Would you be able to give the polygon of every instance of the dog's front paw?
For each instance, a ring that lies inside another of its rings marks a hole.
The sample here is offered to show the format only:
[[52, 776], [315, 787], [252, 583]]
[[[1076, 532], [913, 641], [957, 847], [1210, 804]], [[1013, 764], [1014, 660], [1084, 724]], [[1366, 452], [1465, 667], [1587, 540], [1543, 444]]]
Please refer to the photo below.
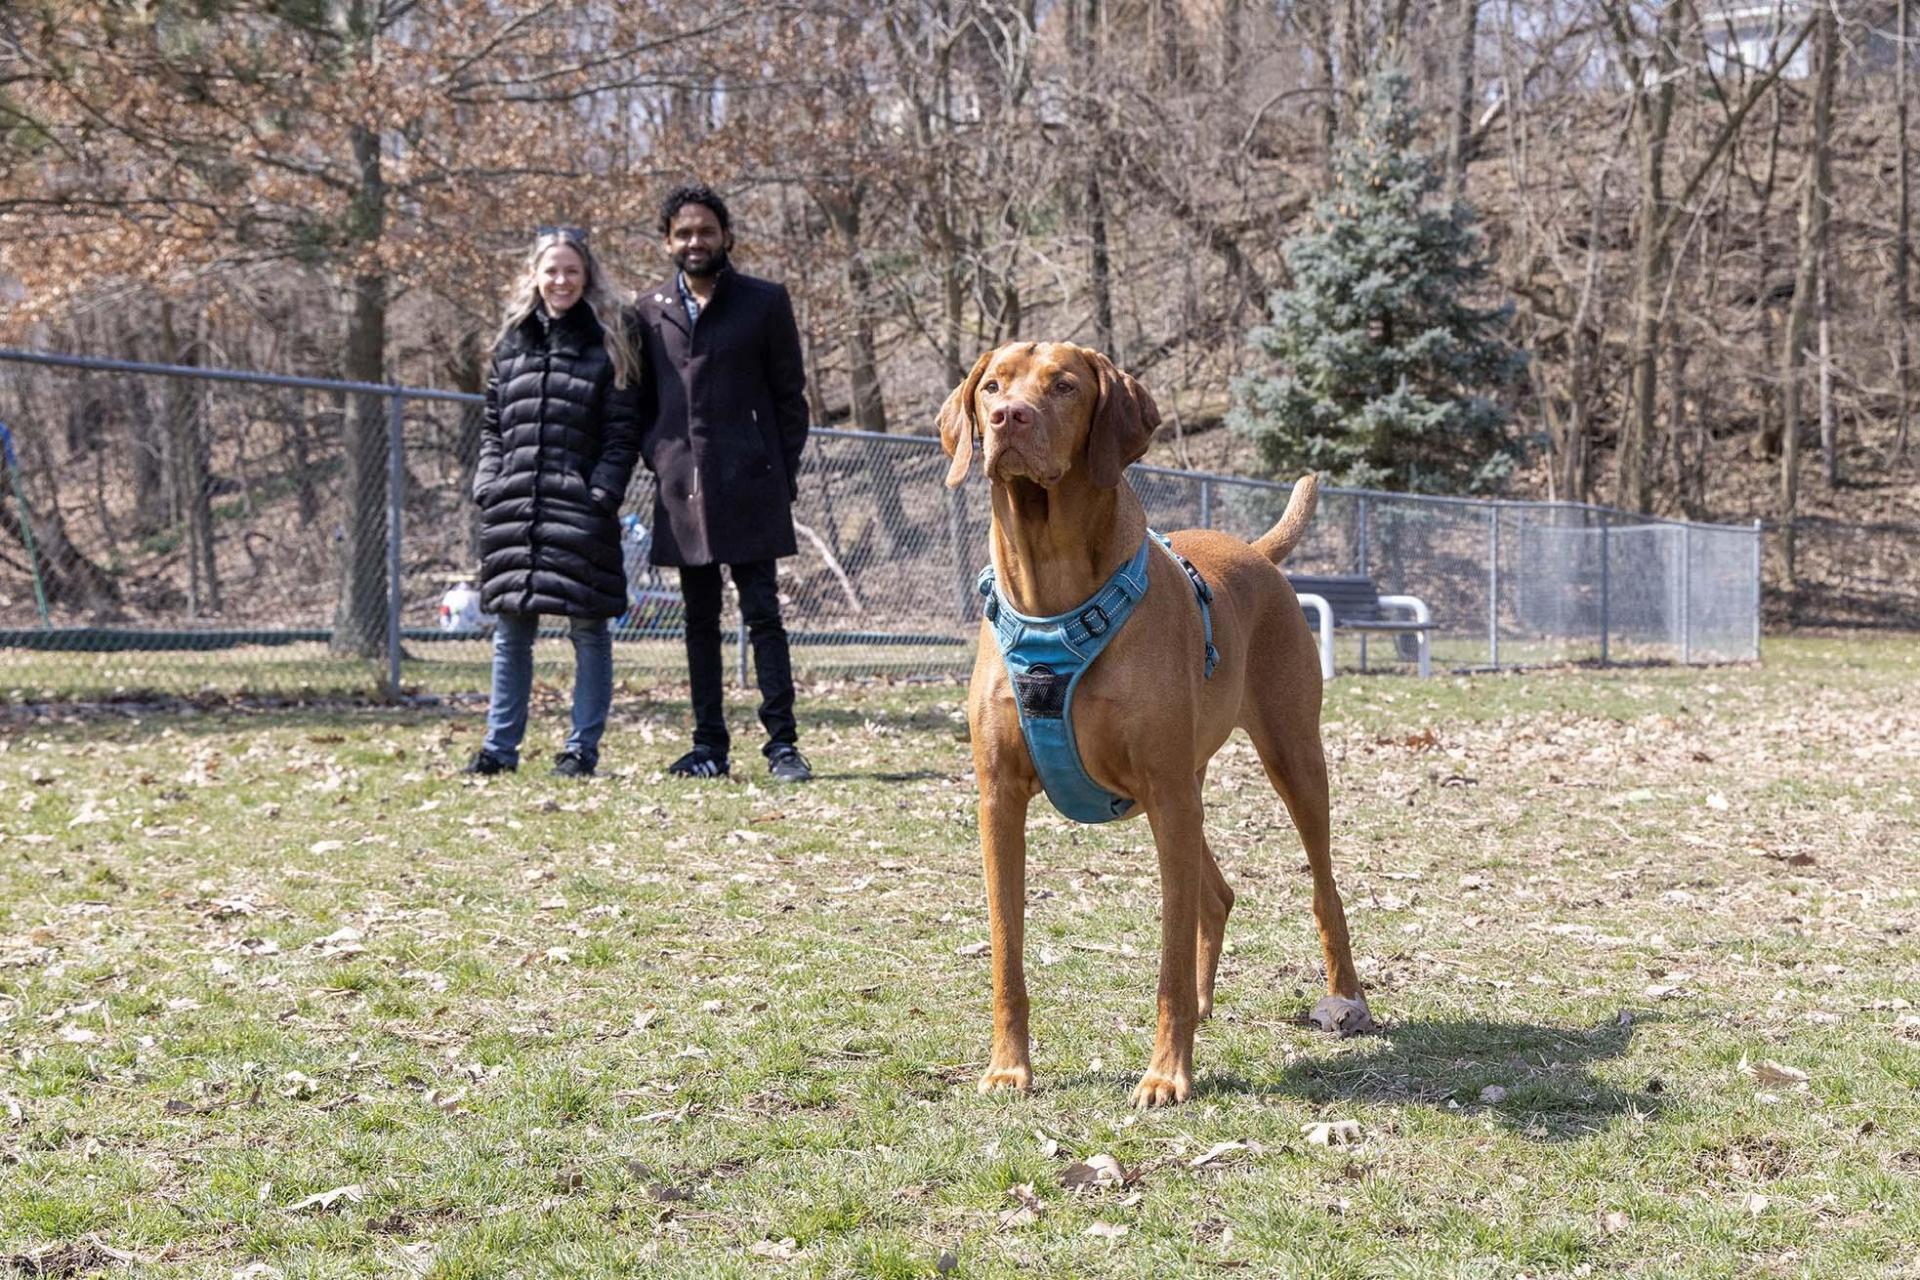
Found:
[[1008, 1090], [1020, 1093], [1029, 1093], [1032, 1089], [1032, 1075], [1030, 1067], [1025, 1064], [990, 1067], [977, 1083], [977, 1091], [984, 1094], [1001, 1090]]
[[1347, 997], [1328, 995], [1317, 1002], [1309, 1014], [1309, 1020], [1315, 1028], [1345, 1037], [1372, 1032], [1379, 1028], [1372, 1018], [1364, 997]]
[[1191, 1081], [1187, 1073], [1183, 1071], [1170, 1074], [1148, 1071], [1131, 1094], [1131, 1105], [1137, 1109], [1146, 1109], [1186, 1102], [1191, 1092]]

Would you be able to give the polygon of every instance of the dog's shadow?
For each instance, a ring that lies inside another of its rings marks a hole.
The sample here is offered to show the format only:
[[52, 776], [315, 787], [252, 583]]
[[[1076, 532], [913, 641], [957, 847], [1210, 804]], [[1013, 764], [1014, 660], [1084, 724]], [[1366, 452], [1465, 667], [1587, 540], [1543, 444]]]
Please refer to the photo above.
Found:
[[1318, 1104], [1353, 1102], [1426, 1106], [1458, 1116], [1485, 1116], [1512, 1131], [1540, 1141], [1563, 1141], [1602, 1131], [1628, 1115], [1653, 1116], [1661, 1112], [1662, 1081], [1653, 1076], [1628, 1089], [1595, 1077], [1592, 1064], [1625, 1055], [1637, 1023], [1612, 1019], [1589, 1028], [1465, 1019], [1390, 1021], [1381, 1030], [1331, 1052], [1315, 1051], [1334, 1042], [1317, 1040], [1275, 1076], [1261, 1077], [1206, 1070], [1206, 1031], [1202, 1029], [1193, 1097], [1198, 1101], [1253, 1097], [1285, 1097]]
[[1630, 1046], [1636, 1023], [1615, 1018], [1587, 1028], [1467, 1019], [1388, 1022], [1383, 1029], [1339, 1053], [1302, 1055], [1271, 1080], [1204, 1074], [1196, 1082], [1196, 1092], [1285, 1096], [1312, 1102], [1414, 1103], [1463, 1115], [1486, 1115], [1511, 1130], [1542, 1140], [1566, 1140], [1603, 1130], [1628, 1114], [1653, 1115], [1661, 1110], [1662, 1083], [1656, 1076], [1627, 1089], [1594, 1076], [1594, 1063], [1624, 1056]]

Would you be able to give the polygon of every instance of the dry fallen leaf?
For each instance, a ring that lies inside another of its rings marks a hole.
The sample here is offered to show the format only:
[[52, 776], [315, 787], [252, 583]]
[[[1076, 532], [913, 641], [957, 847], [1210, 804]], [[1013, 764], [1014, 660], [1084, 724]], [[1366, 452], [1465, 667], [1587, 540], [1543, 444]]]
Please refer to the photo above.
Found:
[[1002, 1230], [1028, 1225], [1044, 1215], [1046, 1208], [1032, 1183], [1024, 1183], [1008, 1187], [1007, 1195], [1016, 1201], [1016, 1207], [1003, 1213], [998, 1222], [998, 1228]]
[[1364, 1140], [1363, 1130], [1357, 1122], [1350, 1120], [1335, 1120], [1337, 1121], [1312, 1123], [1301, 1126], [1310, 1144], [1333, 1147], [1343, 1147], [1357, 1145]]
[[1602, 1229], [1605, 1234], [1618, 1234], [1625, 1231], [1630, 1224], [1629, 1215], [1621, 1211], [1612, 1211], [1602, 1216], [1601, 1223]]
[[281, 1097], [294, 1100], [309, 1098], [318, 1090], [320, 1082], [296, 1070], [286, 1072], [281, 1078], [281, 1082], [277, 1092]]
[[1747, 1213], [1756, 1217], [1762, 1215], [1770, 1207], [1770, 1201], [1768, 1197], [1756, 1192], [1750, 1192], [1745, 1198], [1743, 1205]]
[[975, 957], [987, 954], [991, 949], [991, 943], [987, 941], [979, 941], [956, 948], [956, 954], [967, 957]]
[[1103, 1153], [1092, 1156], [1085, 1162], [1072, 1162], [1061, 1173], [1061, 1186], [1070, 1189], [1079, 1189], [1089, 1187], [1117, 1187], [1126, 1185], [1131, 1179], [1127, 1170], [1111, 1155]]
[[780, 1260], [792, 1259], [797, 1248], [797, 1239], [790, 1237], [786, 1237], [777, 1241], [769, 1240], [758, 1240], [749, 1246], [749, 1252], [756, 1256]]
[[1193, 1168], [1201, 1168], [1232, 1152], [1251, 1149], [1252, 1145], [1247, 1141], [1231, 1140], [1216, 1144], [1206, 1152], [1190, 1161], [1189, 1166]]
[[342, 1202], [357, 1203], [365, 1199], [366, 1191], [364, 1184], [349, 1184], [314, 1194], [287, 1206], [287, 1212], [298, 1212], [309, 1209], [330, 1210]]
[[1503, 1086], [1495, 1084], [1486, 1086], [1479, 1092], [1479, 1100], [1483, 1103], [1489, 1105], [1498, 1105], [1506, 1100], [1509, 1091]]
[[1806, 1072], [1771, 1060], [1762, 1060], [1757, 1064], [1753, 1064], [1743, 1055], [1739, 1065], [1740, 1070], [1754, 1079], [1757, 1084], [1774, 1086], [1795, 1085], [1805, 1086], [1810, 1078]]
[[1102, 1221], [1097, 1221], [1089, 1225], [1084, 1234], [1098, 1238], [1117, 1239], [1128, 1233], [1129, 1227], [1125, 1224], [1110, 1223]]
[[415, 1274], [424, 1275], [430, 1271], [438, 1246], [433, 1241], [419, 1241], [401, 1246], [397, 1249], [402, 1267]]

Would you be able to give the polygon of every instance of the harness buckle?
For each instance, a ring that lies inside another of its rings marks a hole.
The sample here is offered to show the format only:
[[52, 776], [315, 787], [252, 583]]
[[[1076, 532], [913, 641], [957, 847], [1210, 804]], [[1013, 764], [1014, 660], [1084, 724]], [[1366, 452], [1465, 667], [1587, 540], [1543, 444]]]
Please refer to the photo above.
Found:
[[[1104, 634], [1110, 629], [1111, 621], [1109, 614], [1101, 605], [1095, 603], [1090, 605], [1079, 614], [1078, 620], [1087, 631], [1090, 637], [1097, 637]], [[1098, 619], [1098, 626], [1093, 622], [1096, 614]]]

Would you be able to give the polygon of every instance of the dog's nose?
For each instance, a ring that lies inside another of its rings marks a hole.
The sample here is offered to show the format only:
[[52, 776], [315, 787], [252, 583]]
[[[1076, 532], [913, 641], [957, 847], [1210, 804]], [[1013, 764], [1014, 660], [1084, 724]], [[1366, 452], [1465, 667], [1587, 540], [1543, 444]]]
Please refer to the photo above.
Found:
[[1031, 405], [1018, 401], [1008, 401], [997, 406], [989, 413], [990, 421], [995, 427], [1023, 429], [1032, 425], [1034, 418], [1034, 411]]

